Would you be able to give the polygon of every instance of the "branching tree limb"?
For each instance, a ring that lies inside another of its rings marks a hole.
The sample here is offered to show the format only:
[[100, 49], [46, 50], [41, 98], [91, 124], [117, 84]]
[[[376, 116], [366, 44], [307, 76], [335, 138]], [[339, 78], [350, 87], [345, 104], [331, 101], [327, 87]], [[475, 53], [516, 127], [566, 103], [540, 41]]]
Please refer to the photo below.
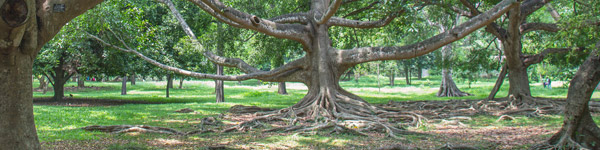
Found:
[[456, 41], [480, 28], [489, 24], [512, 8], [518, 6], [518, 2], [514, 1], [503, 1], [490, 10], [475, 17], [466, 22], [459, 25], [445, 32], [439, 34], [433, 37], [417, 43], [399, 47], [394, 46], [392, 47], [364, 47], [347, 50], [338, 51], [337, 61], [341, 64], [357, 64], [371, 61], [399, 59], [407, 59], [423, 55], [435, 50], [449, 43]]
[[299, 13], [292, 13], [279, 16], [268, 19], [270, 20], [277, 23], [294, 23], [307, 24], [309, 20], [308, 19], [307, 17], [308, 13], [303, 12]]
[[317, 24], [325, 24], [337, 11], [341, 5], [342, 4], [342, 0], [333, 0], [335, 1], [331, 4], [329, 6], [326, 12], [318, 19], [315, 18]]
[[380, 20], [374, 21], [364, 21], [354, 20], [336, 17], [331, 18], [327, 25], [330, 26], [339, 26], [355, 28], [360, 28], [364, 29], [369, 28], [377, 28], [382, 27], [387, 25], [392, 21], [400, 14], [404, 13], [404, 11], [403, 10], [398, 12], [389, 14], [389, 15], [384, 18]]
[[[224, 4], [217, 0], [188, 0], [199, 6], [205, 5], [209, 7], [208, 11], [213, 11], [222, 16], [240, 25], [235, 27], [248, 29], [253, 30], [270, 35], [275, 37], [289, 39], [297, 41], [301, 43], [306, 44], [308, 39], [308, 27], [304, 25], [294, 24], [282, 24], [278, 23], [268, 20], [260, 18], [257, 16], [251, 15], [246, 13], [224, 5]], [[220, 16], [209, 13], [215, 17], [219, 17]]]

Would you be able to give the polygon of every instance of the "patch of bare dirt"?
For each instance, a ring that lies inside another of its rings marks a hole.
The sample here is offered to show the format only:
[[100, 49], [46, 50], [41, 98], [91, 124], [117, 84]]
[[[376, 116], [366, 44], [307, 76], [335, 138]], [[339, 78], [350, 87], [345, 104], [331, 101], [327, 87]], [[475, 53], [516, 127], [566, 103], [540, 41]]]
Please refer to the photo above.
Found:
[[122, 100], [104, 99], [82, 98], [63, 98], [62, 100], [56, 101], [55, 101], [50, 98], [35, 98], [33, 99], [34, 105], [44, 105], [63, 106], [82, 107], [103, 106], [115, 106], [129, 104], [162, 104], [159, 102], [150, 102], [135, 100]]

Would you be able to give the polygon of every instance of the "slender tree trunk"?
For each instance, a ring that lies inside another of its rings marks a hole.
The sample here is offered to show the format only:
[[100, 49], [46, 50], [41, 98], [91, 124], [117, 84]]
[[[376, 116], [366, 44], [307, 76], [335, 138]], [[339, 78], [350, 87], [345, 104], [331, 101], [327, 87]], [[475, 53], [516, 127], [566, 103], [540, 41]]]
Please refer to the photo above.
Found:
[[[223, 81], [221, 80], [215, 80], [215, 88], [216, 102], [218, 103], [225, 102], [224, 95], [224, 88]], [[217, 71], [217, 75], [223, 75], [223, 66], [217, 65], [216, 64]]]
[[167, 77], [166, 93], [166, 98], [169, 98], [170, 96], [170, 90], [172, 87], [173, 82], [172, 75], [173, 74], [168, 74]]
[[173, 75], [169, 73], [169, 75], [168, 73], [166, 77], [167, 83], [167, 88], [173, 88], [173, 82], [174, 78], [173, 80]]
[[503, 83], [504, 79], [505, 78], [507, 73], [507, 69], [506, 65], [503, 65], [499, 74], [496, 82], [492, 90], [487, 98], [487, 100], [492, 100], [496, 97], [495, 96], [501, 87]]
[[169, 73], [167, 76], [167, 88], [173, 88], [174, 87], [173, 84], [174, 81], [172, 80], [174, 80], [173, 75], [174, 74]]
[[121, 95], [127, 95], [127, 76], [125, 75], [123, 76], [122, 77], [122, 86]]
[[[590, 149], [600, 149], [600, 130], [593, 120], [589, 110], [589, 102], [593, 93], [594, 89], [600, 81], [600, 57], [598, 51], [600, 47], [599, 45], [596, 51], [592, 52], [585, 62], [581, 65], [579, 70], [571, 81], [567, 96], [567, 104], [564, 110], [565, 117], [563, 126], [561, 130], [549, 139], [548, 144], [553, 146], [557, 149], [581, 149], [585, 148]], [[538, 149], [545, 149], [548, 147], [538, 147]]]
[[48, 84], [45, 79], [47, 78], [45, 76], [41, 76], [36, 78], [38, 79], [40, 86], [38, 87], [42, 90], [43, 94], [46, 94], [48, 86]]
[[80, 74], [79, 73], [77, 80], [78, 87], [81, 87], [79, 88], [84, 87], [85, 87], [85, 76], [84, 76]]
[[395, 84], [395, 69], [391, 69], [390, 71], [389, 80], [390, 86], [394, 86]]
[[131, 83], [129, 84], [133, 85], [136, 85], [136, 75], [134, 72], [130, 77], [130, 81]]
[[182, 89], [183, 88], [183, 84], [185, 77], [181, 77], [180, 80], [179, 85], [179, 89]]
[[403, 62], [405, 63], [404, 66], [406, 82], [407, 85], [411, 85], [411, 78], [410, 80], [411, 72], [410, 65], [407, 61]]
[[418, 77], [417, 75], [418, 80], [421, 80], [422, 78], [422, 70], [423, 72], [422, 67], [423, 66], [419, 65], [418, 64], [417, 73]]

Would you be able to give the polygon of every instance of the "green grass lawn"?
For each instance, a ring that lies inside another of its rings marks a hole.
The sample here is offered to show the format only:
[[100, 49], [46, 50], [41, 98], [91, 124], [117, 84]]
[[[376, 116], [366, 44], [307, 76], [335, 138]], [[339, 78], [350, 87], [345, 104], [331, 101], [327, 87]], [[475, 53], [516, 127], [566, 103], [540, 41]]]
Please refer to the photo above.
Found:
[[[128, 95], [120, 95], [121, 82], [86, 82], [86, 86], [103, 87], [99, 90], [87, 89], [76, 91], [66, 91], [65, 95], [73, 94], [75, 98], [90, 98], [136, 100], [155, 102], [161, 102], [165, 104], [132, 104], [117, 106], [83, 107], [51, 106], [39, 105], [34, 106], [35, 119], [39, 137], [46, 149], [61, 149], [61, 142], [74, 143], [91, 146], [83, 149], [125, 149], [129, 148], [152, 149], [194, 149], [201, 148], [207, 145], [223, 144], [239, 148], [256, 148], [260, 149], [287, 148], [296, 149], [301, 148], [342, 149], [349, 148], [366, 149], [376, 146], [381, 146], [380, 142], [397, 143], [397, 140], [378, 135], [373, 138], [348, 135], [331, 135], [319, 133], [308, 135], [303, 134], [283, 133], [266, 134], [258, 132], [220, 134], [210, 133], [184, 137], [155, 134], [111, 134], [85, 131], [78, 128], [93, 125], [112, 125], [127, 124], [134, 125], [139, 124], [168, 127], [184, 131], [195, 130], [200, 118], [226, 113], [229, 107], [239, 104], [244, 105], [254, 105], [262, 107], [281, 108], [289, 107], [302, 98], [307, 91], [305, 85], [298, 83], [287, 83], [289, 95], [278, 95], [276, 83], [270, 87], [265, 84], [260, 84], [255, 80], [245, 81], [240, 84], [236, 82], [225, 82], [225, 103], [215, 104], [213, 81], [207, 80], [184, 81], [184, 89], [171, 89], [171, 98], [165, 98], [165, 90], [166, 82], [144, 82], [138, 81], [136, 85], [128, 85]], [[373, 76], [362, 77], [358, 83], [352, 80], [340, 83], [345, 89], [360, 96], [371, 103], [385, 103], [389, 101], [471, 99], [481, 99], [486, 98], [496, 79], [481, 79], [477, 83], [472, 83], [470, 88], [465, 83], [457, 82], [460, 89], [476, 96], [453, 98], [439, 98], [435, 96], [440, 82], [440, 77], [427, 77], [421, 80], [413, 79], [413, 85], [406, 85], [403, 78], [397, 78], [396, 86], [389, 86], [386, 77], [379, 77], [382, 86], [378, 87], [377, 78]], [[498, 117], [490, 116], [475, 116], [473, 120], [464, 123], [473, 128], [539, 126], [555, 129], [561, 127], [562, 116], [547, 116], [531, 119], [518, 115], [516, 120], [509, 122], [494, 122]], [[543, 88], [539, 82], [531, 84], [532, 95], [539, 97], [566, 98], [567, 89], [555, 82], [552, 90]], [[438, 137], [434, 135], [425, 136], [408, 135], [404, 142], [416, 141]], [[440, 146], [454, 139], [445, 139], [441, 138], [428, 146]], [[481, 147], [498, 148], [484, 141], [471, 141]], [[508, 81], [505, 82], [497, 97], [506, 97]], [[192, 108], [197, 113], [174, 113], [173, 111], [184, 108]], [[34, 92], [34, 97], [50, 97], [54, 94], [51, 91], [45, 94]], [[412, 130], [425, 131], [430, 130], [431, 126], [424, 126]], [[600, 92], [596, 91], [592, 98], [600, 98]], [[66, 87], [76, 86], [75, 82], [69, 82]], [[595, 116], [597, 123], [600, 117]], [[39, 86], [34, 81], [34, 87]], [[216, 142], [213, 138], [220, 138]], [[185, 144], [172, 144], [180, 142]]]

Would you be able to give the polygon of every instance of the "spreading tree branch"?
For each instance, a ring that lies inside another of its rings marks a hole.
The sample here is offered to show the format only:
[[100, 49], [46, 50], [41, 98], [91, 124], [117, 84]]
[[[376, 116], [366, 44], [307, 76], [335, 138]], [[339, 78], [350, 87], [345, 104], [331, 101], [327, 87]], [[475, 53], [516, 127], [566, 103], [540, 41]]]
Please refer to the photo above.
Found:
[[268, 19], [270, 20], [277, 23], [294, 23], [307, 24], [308, 22], [307, 13], [303, 12], [299, 13], [292, 13], [279, 16]]
[[[38, 29], [45, 29], [43, 30], [39, 30], [40, 32], [38, 35], [39, 38], [37, 44], [40, 48], [46, 43], [54, 37], [66, 23], [102, 2], [104, 0], [69, 0], [53, 1], [49, 0], [43, 1], [38, 0], [38, 12], [32, 12], [38, 14], [36, 18], [30, 18], [33, 20], [38, 22]], [[64, 11], [60, 10], [54, 11], [54, 4], [64, 4]]]
[[[209, 74], [190, 71], [183, 69], [163, 64], [146, 56], [135, 50], [130, 48], [125, 44], [126, 49], [109, 43], [105, 41], [98, 37], [86, 32], [86, 33], [90, 38], [94, 39], [102, 44], [127, 53], [132, 53], [143, 59], [145, 61], [165, 70], [172, 71], [178, 74], [203, 79], [210, 79], [230, 81], [238, 81], [252, 79], [258, 79], [268, 81], [278, 82], [284, 78], [289, 79], [290, 74], [295, 73], [301, 70], [304, 59], [303, 58], [296, 60], [276, 69], [269, 71], [262, 71], [252, 72], [244, 75], [230, 76]], [[231, 63], [237, 63], [234, 61], [224, 61], [226, 62], [230, 62], [232, 66], [238, 66]], [[293, 81], [299, 81], [297, 80], [290, 80]], [[288, 76], [282, 76], [286, 74]], [[123, 40], [119, 39], [121, 42]]]
[[[308, 31], [307, 26], [303, 25], [295, 24], [281, 24], [252, 15], [246, 13], [224, 5], [224, 4], [217, 0], [187, 0], [199, 6], [207, 5], [210, 9], [200, 7], [206, 11], [213, 11], [222, 16], [238, 24], [239, 24], [238, 28], [243, 28], [257, 31], [275, 37], [289, 39], [297, 41], [303, 44], [306, 44], [308, 40]], [[209, 13], [210, 14], [215, 17], [219, 16]]]
[[491, 23], [512, 8], [517, 6], [520, 4], [515, 0], [505, 0], [486, 12], [474, 17], [463, 23], [447, 31], [425, 40], [414, 44], [404, 46], [380, 47], [364, 47], [347, 50], [338, 51], [337, 61], [342, 64], [356, 64], [373, 61], [384, 60], [396, 60], [412, 58], [426, 54], [439, 48], [445, 45], [460, 39], [477, 30], [478, 29]]
[[525, 66], [529, 66], [533, 64], [536, 64], [542, 62], [545, 57], [549, 54], [565, 53], [573, 51], [582, 51], [585, 49], [581, 47], [577, 47], [575, 48], [550, 48], [546, 49], [540, 53], [532, 55], [525, 55], [521, 57], [521, 58], [525, 64]]
[[317, 19], [316, 22], [318, 24], [325, 24], [337, 11], [341, 5], [342, 4], [342, 0], [334, 0], [333, 4], [330, 4], [328, 8], [325, 13], [320, 17], [322, 18]]
[[380, 3], [380, 1], [377, 1], [373, 2], [367, 6], [356, 10], [351, 12], [341, 18], [347, 18], [347, 17], [355, 15], [367, 10], [373, 8], [374, 5], [375, 7], [375, 5]]
[[519, 28], [520, 28], [520, 33], [522, 34], [533, 31], [542, 30], [550, 32], [557, 32], [561, 29], [555, 24], [545, 23], [523, 23], [525, 24], [521, 24]]
[[328, 23], [327, 25], [330, 26], [339, 26], [355, 28], [377, 28], [382, 27], [387, 25], [392, 21], [400, 14], [404, 13], [406, 11], [402, 10], [394, 13], [390, 13], [389, 15], [382, 19], [377, 21], [364, 21], [354, 20], [336, 17], [332, 17]]

